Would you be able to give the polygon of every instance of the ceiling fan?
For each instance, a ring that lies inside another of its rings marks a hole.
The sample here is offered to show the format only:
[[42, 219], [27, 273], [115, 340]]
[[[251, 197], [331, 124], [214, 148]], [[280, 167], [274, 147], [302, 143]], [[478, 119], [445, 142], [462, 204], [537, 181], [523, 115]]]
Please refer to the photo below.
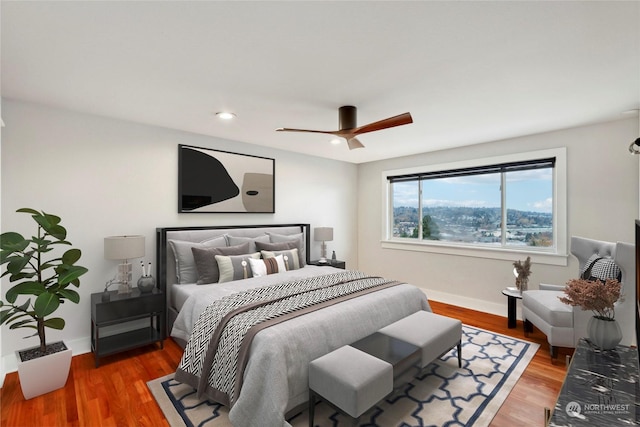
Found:
[[357, 127], [357, 109], [353, 106], [343, 106], [339, 108], [339, 130], [335, 131], [327, 131], [287, 128], [279, 128], [275, 131], [319, 133], [335, 135], [346, 139], [349, 150], [365, 147], [356, 137], [362, 134], [412, 123], [413, 121], [410, 113], [405, 113], [361, 126]]

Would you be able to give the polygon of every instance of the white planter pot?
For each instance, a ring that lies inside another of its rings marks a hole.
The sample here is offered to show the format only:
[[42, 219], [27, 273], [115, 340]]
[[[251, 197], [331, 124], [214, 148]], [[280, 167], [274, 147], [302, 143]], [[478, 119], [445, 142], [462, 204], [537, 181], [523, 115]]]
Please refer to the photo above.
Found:
[[69, 374], [72, 356], [72, 350], [67, 346], [66, 350], [23, 362], [20, 357], [19, 350], [15, 352], [18, 365], [18, 371], [22, 392], [26, 400], [56, 390], [65, 386]]

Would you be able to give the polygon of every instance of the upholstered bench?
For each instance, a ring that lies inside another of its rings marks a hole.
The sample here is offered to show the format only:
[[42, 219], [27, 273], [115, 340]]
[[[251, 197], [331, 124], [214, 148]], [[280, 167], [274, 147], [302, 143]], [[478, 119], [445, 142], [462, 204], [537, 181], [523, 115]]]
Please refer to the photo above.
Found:
[[461, 367], [461, 344], [462, 322], [459, 320], [425, 311], [418, 311], [383, 328], [378, 332], [417, 346], [422, 349], [421, 367], [423, 368], [453, 348], [457, 346], [458, 367]]
[[339, 348], [311, 362], [309, 366], [309, 426], [313, 427], [315, 405], [317, 395], [332, 404], [354, 419], [356, 419], [387, 395], [393, 391], [393, 369], [392, 364], [348, 345]]

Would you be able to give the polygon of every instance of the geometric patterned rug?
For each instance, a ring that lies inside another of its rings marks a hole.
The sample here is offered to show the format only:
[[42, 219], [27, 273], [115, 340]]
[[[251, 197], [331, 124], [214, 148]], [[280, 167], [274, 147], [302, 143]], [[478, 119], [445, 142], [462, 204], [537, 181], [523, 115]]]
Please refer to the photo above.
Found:
[[[360, 417], [359, 425], [368, 427], [459, 426], [487, 427], [539, 348], [538, 344], [463, 325], [462, 344], [462, 369], [457, 366], [457, 352], [455, 348], [441, 358], [426, 367], [409, 383], [399, 388], [393, 393]], [[174, 380], [172, 374], [149, 382], [148, 386], [172, 427], [194, 426], [211, 427], [231, 427], [227, 408], [219, 404], [195, 399], [195, 389]], [[334, 427], [345, 417], [326, 404], [318, 403], [315, 413], [315, 425], [319, 427]], [[288, 420], [293, 427], [308, 427], [307, 411], [303, 411]]]

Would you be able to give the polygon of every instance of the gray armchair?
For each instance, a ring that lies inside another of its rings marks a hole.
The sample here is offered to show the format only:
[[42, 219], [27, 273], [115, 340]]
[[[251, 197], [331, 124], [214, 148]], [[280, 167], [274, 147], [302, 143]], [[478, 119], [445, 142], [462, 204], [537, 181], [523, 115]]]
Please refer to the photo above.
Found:
[[[562, 347], [575, 348], [579, 338], [587, 336], [587, 322], [592, 315], [592, 311], [584, 311], [579, 307], [575, 307], [562, 303], [558, 298], [564, 296], [563, 285], [556, 285], [540, 284], [540, 290], [528, 290], [523, 292], [522, 309], [525, 333], [532, 330], [531, 323], [539, 329], [546, 335], [550, 346], [551, 357], [556, 357], [556, 347]], [[586, 262], [592, 255], [597, 254], [604, 257], [612, 257], [622, 272], [622, 296], [615, 306], [616, 319], [620, 325], [623, 335], [621, 344], [626, 345], [635, 344], [635, 312], [636, 296], [635, 273], [635, 248], [633, 244], [619, 242], [615, 243], [596, 240], [573, 236], [571, 240], [571, 252], [579, 261], [579, 271], [583, 271], [586, 267]]]

